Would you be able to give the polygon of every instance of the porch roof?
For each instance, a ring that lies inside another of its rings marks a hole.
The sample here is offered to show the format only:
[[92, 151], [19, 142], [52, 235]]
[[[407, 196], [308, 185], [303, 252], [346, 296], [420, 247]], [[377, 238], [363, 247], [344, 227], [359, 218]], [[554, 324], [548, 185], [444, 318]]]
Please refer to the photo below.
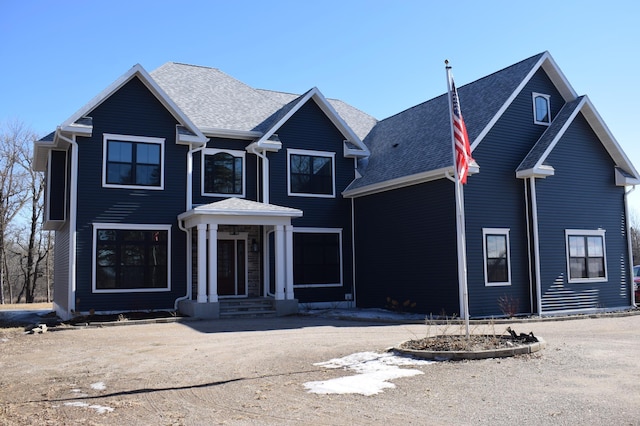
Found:
[[204, 205], [198, 206], [179, 215], [177, 220], [184, 221], [186, 228], [191, 228], [199, 224], [210, 224], [214, 223], [219, 224], [242, 225], [290, 225], [291, 219], [303, 216], [303, 211], [298, 209], [269, 204], [238, 198], [229, 198], [223, 200]]

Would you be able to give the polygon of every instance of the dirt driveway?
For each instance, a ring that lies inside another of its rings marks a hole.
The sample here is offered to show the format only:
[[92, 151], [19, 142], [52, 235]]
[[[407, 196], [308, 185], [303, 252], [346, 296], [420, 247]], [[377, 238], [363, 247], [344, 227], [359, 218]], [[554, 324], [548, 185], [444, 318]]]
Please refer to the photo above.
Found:
[[[442, 362], [408, 367], [424, 374], [390, 380], [395, 386], [375, 395], [310, 393], [304, 383], [350, 376], [355, 373], [344, 368], [330, 369], [314, 364], [362, 352], [383, 352], [386, 347], [427, 333], [425, 324], [396, 325], [315, 317], [295, 317], [252, 320], [225, 320], [60, 330], [38, 335], [23, 335], [19, 330], [0, 329], [0, 425], [186, 425], [239, 424], [317, 425], [404, 424], [427, 425], [597, 424], [640, 425], [640, 315], [633, 316], [517, 324], [511, 326], [519, 332], [533, 332], [547, 340], [546, 349], [535, 354], [513, 358], [463, 362]], [[495, 331], [502, 332], [507, 325], [498, 325]]]

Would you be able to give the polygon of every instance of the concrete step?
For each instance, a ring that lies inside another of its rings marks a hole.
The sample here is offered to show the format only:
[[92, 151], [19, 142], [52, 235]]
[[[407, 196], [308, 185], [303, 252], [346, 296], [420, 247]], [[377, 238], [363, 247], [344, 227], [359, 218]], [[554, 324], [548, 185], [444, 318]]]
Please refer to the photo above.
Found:
[[272, 300], [260, 298], [261, 299], [220, 299], [220, 318], [229, 318], [240, 317], [244, 318], [251, 317], [276, 317], [276, 312]]

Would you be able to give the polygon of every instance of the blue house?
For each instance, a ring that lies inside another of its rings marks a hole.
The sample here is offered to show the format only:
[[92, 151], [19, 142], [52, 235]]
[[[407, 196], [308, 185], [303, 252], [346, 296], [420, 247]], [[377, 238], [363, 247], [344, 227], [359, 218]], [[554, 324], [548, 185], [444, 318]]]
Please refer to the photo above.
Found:
[[[54, 306], [59, 315], [66, 318], [78, 313], [176, 309], [190, 316], [216, 318], [240, 311], [266, 308], [280, 316], [297, 312], [299, 305], [383, 307], [391, 300], [410, 301], [414, 310], [428, 314], [464, 314], [457, 269], [453, 168], [446, 94], [380, 121], [343, 102], [325, 98], [316, 87], [301, 95], [255, 89], [213, 68], [167, 63], [150, 74], [138, 64], [35, 145], [35, 167], [47, 174], [45, 229], [55, 230]], [[625, 187], [637, 184], [640, 177], [587, 98], [578, 96], [546, 51], [458, 89], [476, 163], [464, 191], [468, 265], [469, 313], [472, 317], [628, 308], [634, 304]]]

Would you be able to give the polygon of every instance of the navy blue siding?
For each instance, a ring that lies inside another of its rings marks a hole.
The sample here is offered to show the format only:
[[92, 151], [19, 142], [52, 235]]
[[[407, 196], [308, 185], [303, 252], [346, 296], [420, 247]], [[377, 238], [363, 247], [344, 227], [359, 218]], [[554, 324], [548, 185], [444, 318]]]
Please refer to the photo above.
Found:
[[[504, 315], [497, 300], [506, 297], [518, 302], [518, 313], [528, 313], [532, 312], [531, 299], [531, 281], [529, 277], [528, 244], [525, 203], [524, 181], [515, 177], [515, 170], [548, 126], [534, 124], [532, 101], [532, 92], [551, 95], [552, 118], [560, 110], [564, 101], [544, 72], [539, 70], [507, 109], [500, 119], [473, 152], [473, 156], [480, 166], [480, 173], [470, 177], [464, 189], [465, 204], [469, 305], [470, 315], [475, 317]], [[483, 228], [509, 228], [511, 271], [511, 286], [485, 286], [483, 242]]]
[[357, 303], [359, 307], [386, 307], [387, 296], [401, 303], [407, 300], [417, 303], [414, 311], [429, 314], [459, 315], [455, 219], [454, 184], [444, 178], [433, 182], [412, 186], [355, 199], [356, 245], [356, 263]]
[[[554, 176], [537, 180], [536, 185], [540, 238], [542, 311], [588, 308], [613, 308], [631, 305], [630, 295], [631, 271], [629, 265], [624, 207], [624, 187], [615, 187], [614, 163], [585, 119], [580, 114], [563, 136], [545, 163], [555, 168]], [[568, 283], [567, 278], [565, 229], [605, 230], [608, 282], [592, 283]], [[558, 295], [563, 299], [559, 304]]]
[[[221, 197], [202, 196], [201, 183], [202, 169], [201, 152], [197, 152], [193, 158], [193, 201], [194, 205], [207, 204], [225, 199]], [[257, 192], [258, 184], [256, 178], [258, 174], [256, 171], [257, 157], [249, 153], [245, 153], [245, 169], [244, 173], [245, 179], [246, 199], [255, 201], [259, 201]], [[250, 142], [248, 141], [232, 139], [212, 138], [207, 144], [207, 148], [236, 150], [237, 151], [244, 151], [246, 147]]]
[[[185, 205], [187, 146], [175, 145], [176, 120], [147, 89], [140, 80], [134, 78], [90, 113], [93, 119], [93, 135], [89, 138], [79, 138], [77, 232], [77, 288], [76, 311], [86, 312], [91, 309], [100, 310], [166, 309], [173, 308], [175, 299], [186, 294], [185, 235], [177, 226], [177, 215], [184, 211]], [[94, 222], [138, 224], [172, 224], [171, 291], [160, 292], [92, 294], [92, 238]], [[148, 190], [103, 188], [101, 179], [103, 140], [103, 133], [165, 138], [164, 153], [164, 190]]]
[[[345, 300], [345, 293], [352, 293], [352, 274], [351, 201], [343, 198], [341, 193], [354, 178], [354, 160], [343, 157], [343, 142], [345, 138], [321, 110], [314, 101], [309, 101], [296, 112], [277, 132], [284, 147], [278, 152], [269, 154], [270, 168], [270, 203], [300, 209], [304, 212], [302, 217], [293, 220], [293, 227], [336, 228], [342, 228], [343, 248], [343, 287], [296, 288], [295, 295], [302, 302], [313, 302]], [[335, 170], [336, 198], [297, 197], [287, 196], [287, 148], [335, 152]]]

